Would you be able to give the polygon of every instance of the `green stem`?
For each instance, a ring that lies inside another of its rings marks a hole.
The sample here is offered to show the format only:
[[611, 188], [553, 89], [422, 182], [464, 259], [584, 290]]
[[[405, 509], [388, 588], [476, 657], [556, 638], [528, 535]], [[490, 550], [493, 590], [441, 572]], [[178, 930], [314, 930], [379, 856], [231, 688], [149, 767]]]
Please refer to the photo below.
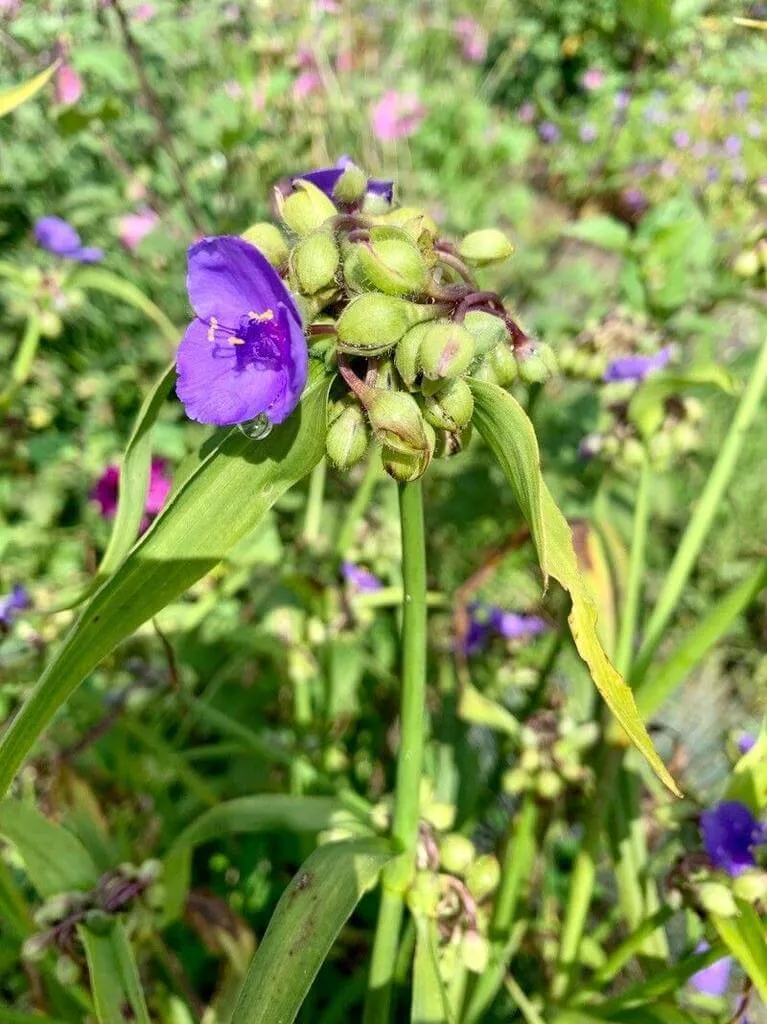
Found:
[[649, 460], [645, 452], [642, 465], [634, 512], [629, 569], [616, 654], [616, 668], [625, 677], [630, 671], [639, 613], [643, 577], [645, 572], [645, 556], [650, 504], [650, 493], [652, 477]]
[[39, 316], [33, 312], [28, 318], [23, 336], [11, 368], [9, 384], [0, 395], [0, 409], [7, 408], [10, 404], [19, 388], [28, 378], [37, 350], [41, 335]]
[[373, 449], [371, 453], [365, 474], [351, 502], [348, 507], [345, 519], [341, 527], [336, 544], [336, 551], [339, 556], [344, 556], [353, 543], [355, 532], [358, 522], [364, 514], [372, 498], [375, 487], [381, 475], [382, 465], [378, 449]]
[[507, 990], [519, 1009], [527, 1024], [546, 1024], [545, 1020], [538, 1012], [533, 1004], [526, 996], [521, 988], [512, 976], [508, 975], [505, 980], [505, 985]]
[[666, 904], [645, 920], [610, 954], [605, 962], [594, 975], [593, 986], [599, 990], [603, 990], [629, 961], [634, 956], [641, 950], [648, 938], [665, 925], [677, 911], [670, 905]]
[[383, 889], [372, 955], [364, 1020], [365, 1024], [383, 1024], [389, 1020], [393, 981], [404, 908], [404, 891], [414, 868], [418, 835], [420, 788], [425, 742], [426, 648], [426, 568], [422, 492], [422, 486], [419, 480], [399, 485], [399, 496], [404, 590], [402, 644], [402, 676], [400, 730], [392, 833], [395, 844], [404, 855], [389, 864], [383, 874]]
[[634, 667], [635, 680], [642, 679], [661, 640], [715, 517], [720, 510], [722, 499], [729, 484], [739, 455], [749, 429], [758, 411], [767, 382], [767, 339], [765, 341], [747, 384], [728, 432], [694, 513], [689, 522], [665, 580], [653, 612], [647, 625], [644, 640]]
[[505, 944], [508, 939], [514, 919], [517, 904], [525, 881], [529, 879], [535, 857], [535, 837], [539, 816], [538, 807], [533, 796], [528, 793], [524, 798], [519, 814], [509, 831], [505, 851], [500, 884], [493, 911], [490, 928], [491, 939]]
[[316, 546], [321, 534], [321, 523], [327, 468], [327, 462], [323, 457], [310, 474], [310, 478], [303, 532], [303, 540], [308, 547]]

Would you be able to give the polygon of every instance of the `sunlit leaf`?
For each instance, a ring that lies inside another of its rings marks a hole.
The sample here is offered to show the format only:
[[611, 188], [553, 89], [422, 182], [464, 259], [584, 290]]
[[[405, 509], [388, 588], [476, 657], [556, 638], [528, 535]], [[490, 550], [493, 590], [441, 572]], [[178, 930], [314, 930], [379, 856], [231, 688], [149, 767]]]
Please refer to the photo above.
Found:
[[56, 60], [51, 66], [28, 81], [0, 92], [0, 118], [8, 114], [33, 96], [46, 85], [60, 64], [60, 60]]
[[15, 845], [22, 858], [31, 883], [40, 895], [45, 898], [70, 890], [86, 890], [92, 888], [98, 880], [98, 873], [90, 854], [74, 834], [44, 817], [31, 806], [16, 800], [5, 800], [0, 805], [0, 834]]
[[169, 319], [161, 309], [134, 284], [101, 267], [88, 266], [80, 268], [72, 275], [71, 284], [85, 290], [92, 290], [117, 298], [138, 309], [156, 324], [166, 339], [175, 346], [179, 341], [181, 332]]
[[416, 945], [413, 969], [413, 990], [411, 1010], [411, 1024], [448, 1024], [450, 1018], [446, 993], [439, 971], [438, 948], [439, 940], [436, 921], [417, 914], [415, 918], [416, 934]]
[[115, 921], [107, 936], [97, 935], [83, 927], [78, 930], [84, 945], [99, 1024], [116, 1024], [127, 1019], [139, 1024], [151, 1024], [132, 950], [121, 921]]
[[753, 906], [737, 899], [738, 916], [727, 917], [711, 914], [709, 917], [722, 941], [739, 963], [763, 1000], [767, 1003], [767, 938], [764, 925]]
[[683, 394], [696, 386], [708, 386], [715, 387], [731, 395], [735, 393], [735, 384], [727, 370], [718, 364], [704, 364], [691, 367], [683, 371], [666, 371], [657, 373], [649, 377], [640, 385], [629, 403], [628, 416], [643, 436], [650, 436], [661, 424], [665, 416], [665, 400], [674, 395]]

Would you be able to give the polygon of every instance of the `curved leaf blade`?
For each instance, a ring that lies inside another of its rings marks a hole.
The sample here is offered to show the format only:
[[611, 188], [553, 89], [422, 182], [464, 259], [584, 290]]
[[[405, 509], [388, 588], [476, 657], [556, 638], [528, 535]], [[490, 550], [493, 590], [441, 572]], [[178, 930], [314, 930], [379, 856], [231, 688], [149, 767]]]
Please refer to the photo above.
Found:
[[665, 399], [696, 386], [716, 387], [728, 395], [735, 395], [736, 388], [732, 377], [725, 368], [714, 363], [689, 367], [683, 371], [666, 371], [654, 374], [642, 383], [631, 399], [628, 409], [628, 417], [642, 435], [648, 437], [662, 424], [665, 414]]
[[568, 621], [577, 650], [589, 669], [594, 683], [626, 733], [670, 790], [681, 797], [679, 789], [654, 748], [638, 710], [631, 690], [609, 660], [598, 637], [596, 604], [578, 567], [570, 528], [553, 499], [541, 474], [538, 444], [531, 422], [513, 397], [493, 383], [470, 380], [475, 402], [474, 422], [505, 473], [532, 532], [545, 581], [552, 575], [571, 596], [571, 609]]
[[87, 674], [124, 639], [214, 567], [240, 539], [250, 532], [280, 496], [311, 471], [324, 453], [328, 380], [321, 369], [314, 369], [303, 398], [293, 415], [262, 441], [253, 442], [235, 428], [214, 445], [168, 503], [119, 568], [92, 597], [53, 660], [0, 740], [0, 793], [4, 792], [39, 735]]
[[76, 836], [64, 827], [48, 820], [34, 808], [22, 802], [8, 799], [0, 803], [0, 834], [13, 843], [22, 857], [30, 881], [39, 894], [45, 899], [62, 892], [73, 890], [86, 890], [92, 888], [98, 880], [98, 871], [89, 853]]
[[447, 997], [440, 973], [437, 951], [439, 943], [436, 920], [417, 915], [415, 916], [416, 938], [415, 956], [413, 966], [413, 989], [411, 1011], [411, 1024], [449, 1024], [450, 1014]]
[[179, 339], [181, 332], [170, 320], [163, 311], [134, 284], [103, 268], [90, 266], [76, 271], [71, 278], [71, 283], [83, 289], [91, 289], [121, 300], [139, 310], [154, 322], [166, 339], [175, 346]]
[[28, 81], [0, 92], [0, 118], [5, 116], [32, 97], [45, 86], [59, 66], [61, 60], [56, 60], [51, 66]]
[[126, 1006], [132, 1011], [129, 1019], [139, 1024], [151, 1024], [150, 1018], [133, 953], [122, 922], [116, 920], [107, 936], [98, 936], [84, 927], [79, 928], [80, 938], [84, 945], [97, 1017], [99, 1024], [115, 1024], [126, 1019]]

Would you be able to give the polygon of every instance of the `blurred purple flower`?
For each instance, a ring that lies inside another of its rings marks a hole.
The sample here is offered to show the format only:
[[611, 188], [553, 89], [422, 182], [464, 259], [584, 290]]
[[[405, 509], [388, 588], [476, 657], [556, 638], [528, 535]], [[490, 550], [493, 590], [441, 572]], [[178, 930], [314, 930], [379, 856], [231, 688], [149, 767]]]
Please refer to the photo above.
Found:
[[131, 17], [135, 22], [144, 23], [149, 21], [156, 15], [157, 11], [156, 6], [152, 3], [144, 2], [137, 5], [131, 12]]
[[582, 77], [582, 84], [584, 89], [588, 91], [592, 91], [600, 89], [604, 84], [606, 77], [605, 72], [599, 68], [588, 68]]
[[[144, 514], [140, 529], [143, 534], [151, 521], [160, 511], [170, 491], [172, 482], [167, 470], [167, 463], [161, 459], [153, 458], [151, 464], [149, 482], [145, 501]], [[98, 504], [101, 516], [109, 521], [115, 517], [118, 506], [120, 473], [118, 465], [111, 465], [106, 468], [90, 493], [91, 500]]]
[[727, 155], [731, 157], [736, 157], [740, 155], [743, 146], [742, 139], [736, 135], [729, 135], [724, 142], [724, 150]]
[[644, 191], [636, 187], [627, 187], [621, 191], [621, 199], [623, 203], [635, 218], [645, 212], [649, 206], [649, 201]]
[[684, 130], [680, 130], [673, 133], [672, 138], [673, 143], [676, 148], [683, 149], [687, 148], [690, 143], [690, 136], [688, 132]]
[[21, 5], [21, 0], [0, 0], [0, 16], [6, 16], [10, 18], [14, 16], [19, 12]]
[[382, 589], [383, 585], [377, 577], [364, 567], [356, 565], [348, 561], [343, 561], [341, 567], [341, 572], [344, 579], [349, 586], [354, 590], [360, 593], [371, 593]]
[[[354, 163], [349, 156], [345, 155], [340, 157], [335, 167], [324, 168], [292, 176], [291, 181], [305, 180], [310, 182], [332, 199], [335, 186], [346, 168]], [[381, 196], [389, 202], [393, 199], [394, 182], [389, 180], [372, 178], [368, 180], [367, 192]]]
[[37, 242], [41, 247], [63, 258], [70, 259], [84, 263], [100, 262], [103, 258], [103, 250], [95, 247], [83, 247], [78, 233], [72, 225], [62, 218], [55, 216], [46, 216], [39, 219], [35, 224], [34, 235]]
[[764, 826], [759, 823], [747, 806], [737, 801], [722, 801], [709, 810], [702, 813], [700, 821], [701, 832], [704, 846], [713, 866], [734, 877], [755, 865], [754, 847], [765, 842], [767, 838]]
[[20, 583], [14, 583], [10, 593], [0, 598], [0, 627], [6, 630], [10, 629], [17, 613], [31, 606], [31, 600], [27, 590]]
[[629, 105], [631, 99], [631, 95], [629, 91], [625, 89], [621, 89], [615, 94], [614, 101], [615, 110], [624, 111]]
[[476, 63], [482, 63], [486, 58], [488, 43], [487, 35], [481, 24], [469, 17], [460, 17], [453, 22], [453, 34], [461, 45], [462, 53], [466, 60]]
[[175, 389], [190, 419], [221, 426], [238, 424], [264, 414], [273, 423], [282, 423], [297, 406], [306, 381], [308, 369], [308, 351], [298, 307], [275, 270], [255, 246], [233, 235], [204, 238], [189, 248], [187, 288], [196, 317], [187, 329], [177, 352], [178, 381]]
[[651, 373], [665, 367], [671, 359], [672, 351], [671, 346], [667, 346], [654, 355], [650, 356], [637, 355], [621, 357], [614, 360], [609, 364], [603, 376], [604, 382], [635, 381], [641, 381]]
[[748, 107], [750, 98], [750, 94], [748, 90], [741, 90], [736, 92], [733, 98], [735, 109], [740, 112], [744, 112]]
[[154, 230], [159, 222], [159, 216], [152, 210], [147, 208], [121, 217], [118, 222], [118, 233], [120, 241], [129, 251], [135, 251], [143, 239]]
[[70, 106], [77, 102], [81, 96], [83, 91], [82, 79], [71, 65], [62, 64], [55, 73], [55, 95], [57, 103], [66, 106]]
[[558, 141], [561, 135], [560, 129], [552, 121], [543, 121], [538, 128], [538, 134], [542, 141], [548, 144]]
[[582, 142], [587, 143], [594, 142], [598, 136], [597, 128], [592, 123], [586, 123], [581, 126], [579, 130], [579, 136]]
[[533, 103], [529, 102], [525, 102], [519, 107], [518, 114], [519, 119], [524, 123], [529, 124], [534, 120], [536, 111]]
[[[714, 997], [720, 997], [726, 994], [729, 984], [733, 958], [726, 956], [695, 973], [690, 979], [690, 985], [700, 993]], [[704, 940], [697, 944], [695, 952], [700, 953], [707, 952], [710, 947]]]
[[463, 652], [468, 655], [475, 653], [485, 645], [493, 633], [510, 640], [519, 640], [537, 636], [548, 628], [546, 623], [540, 616], [519, 614], [505, 610], [497, 606], [474, 605], [469, 608], [470, 619], [468, 632], [462, 643]]
[[301, 100], [322, 89], [322, 79], [316, 70], [310, 69], [301, 72], [293, 82], [292, 91], [294, 99]]
[[706, 172], [706, 180], [710, 183], [714, 183], [720, 179], [721, 173], [719, 167], [713, 166], [709, 166]]
[[757, 740], [756, 736], [752, 733], [748, 732], [742, 732], [739, 736], [736, 742], [737, 747], [740, 753], [744, 755], [748, 753], [755, 745]]
[[413, 135], [419, 128], [427, 112], [426, 108], [414, 93], [401, 93], [394, 90], [386, 91], [372, 109], [372, 125], [374, 133], [380, 141], [392, 141]]

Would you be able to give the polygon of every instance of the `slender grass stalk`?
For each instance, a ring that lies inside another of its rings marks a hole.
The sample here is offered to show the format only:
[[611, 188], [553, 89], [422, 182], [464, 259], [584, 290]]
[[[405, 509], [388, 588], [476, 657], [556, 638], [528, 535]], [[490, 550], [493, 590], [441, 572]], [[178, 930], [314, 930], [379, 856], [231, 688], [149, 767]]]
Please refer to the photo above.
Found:
[[308, 492], [303, 531], [303, 539], [308, 548], [316, 546], [321, 534], [321, 525], [327, 470], [327, 461], [323, 457], [310, 474]]
[[536, 1009], [513, 977], [514, 976], [508, 975], [505, 980], [505, 986], [510, 995], [518, 1007], [527, 1024], [546, 1024], [545, 1020]]
[[634, 640], [636, 635], [640, 609], [642, 584], [645, 572], [645, 556], [650, 507], [650, 496], [652, 476], [649, 460], [645, 451], [641, 469], [634, 512], [629, 569], [616, 653], [616, 668], [625, 677], [630, 673]]
[[17, 391], [28, 378], [37, 350], [41, 336], [40, 321], [37, 313], [32, 313], [27, 321], [22, 339], [11, 367], [9, 383], [0, 395], [0, 409], [4, 409], [9, 406]]
[[491, 939], [505, 944], [508, 940], [515, 915], [517, 904], [525, 882], [529, 877], [532, 870], [536, 852], [535, 837], [539, 819], [539, 809], [534, 797], [527, 793], [522, 803], [518, 816], [513, 822], [507, 839], [500, 883], [493, 911], [490, 927]]
[[359, 521], [364, 514], [372, 498], [375, 487], [381, 475], [382, 465], [378, 450], [374, 448], [370, 454], [368, 465], [364, 476], [352, 500], [348, 506], [345, 518], [339, 532], [336, 544], [336, 553], [340, 556], [344, 556], [353, 543], [355, 530]]
[[382, 895], [372, 954], [364, 1019], [365, 1024], [383, 1024], [389, 1020], [394, 976], [404, 909], [404, 890], [414, 866], [418, 836], [420, 788], [425, 742], [426, 644], [426, 570], [422, 486], [420, 480], [399, 485], [399, 494], [404, 588], [402, 646], [402, 675], [400, 733], [392, 833], [395, 844], [403, 853], [384, 869]]
[[758, 411], [767, 383], [767, 338], [749, 378], [734, 417], [691, 519], [688, 524], [664, 582], [653, 612], [647, 625], [643, 642], [634, 666], [633, 681], [638, 682], [644, 678], [653, 655], [661, 642], [666, 628], [675, 611], [681, 594], [715, 518], [721, 507], [721, 502], [729, 484], [748, 431]]
[[660, 928], [664, 926], [677, 911], [671, 905], [666, 904], [641, 923], [620, 945], [616, 947], [593, 977], [593, 986], [599, 990], [603, 989], [619, 972], [642, 948], [649, 937]]

